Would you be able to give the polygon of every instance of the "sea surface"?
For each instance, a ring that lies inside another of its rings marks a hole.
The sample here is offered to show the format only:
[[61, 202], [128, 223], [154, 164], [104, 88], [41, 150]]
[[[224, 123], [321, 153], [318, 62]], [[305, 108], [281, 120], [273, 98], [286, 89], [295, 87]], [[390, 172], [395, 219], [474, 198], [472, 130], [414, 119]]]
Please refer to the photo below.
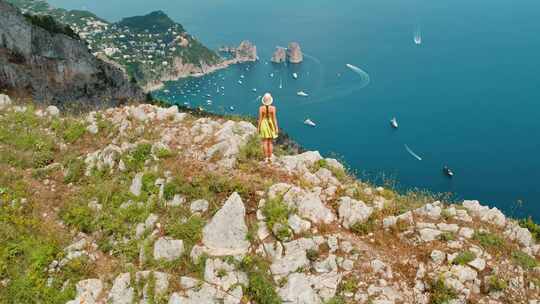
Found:
[[[168, 83], [165, 90], [155, 94], [173, 103], [201, 106], [208, 110], [223, 113], [234, 107], [234, 113], [255, 115], [259, 104], [257, 97], [268, 90], [274, 95], [281, 127], [306, 148], [319, 150], [324, 154], [336, 154], [359, 174], [380, 180], [382, 176], [396, 180], [403, 189], [416, 187], [438, 192], [453, 192], [458, 199], [477, 199], [486, 204], [496, 206], [515, 217], [531, 216], [540, 221], [540, 2], [533, 0], [512, 1], [504, 0], [451, 1], [413, 0], [296, 0], [184, 0], [180, 1], [160, 0], [50, 0], [57, 7], [87, 9], [111, 21], [160, 9], [167, 13], [208, 46], [215, 49], [222, 45], [235, 45], [247, 38], [257, 45], [260, 59], [258, 63], [238, 65], [205, 77]], [[307, 55], [305, 62], [299, 65], [278, 66], [268, 63], [275, 46], [284, 46], [291, 41], [298, 41]], [[364, 88], [365, 80], [345, 65], [352, 64], [369, 74], [370, 82]], [[446, 163], [456, 174], [452, 180], [441, 172]], [[394, 115], [399, 123], [399, 130], [391, 129], [389, 121]], [[412, 40], [416, 31], [421, 33], [422, 43], [418, 45]], [[306, 117], [318, 124], [314, 129], [303, 124]], [[423, 160], [418, 160], [405, 150], [405, 144]], [[302, 89], [310, 97], [300, 97], [295, 94]], [[292, 79], [293, 71], [299, 74], [299, 80]]]

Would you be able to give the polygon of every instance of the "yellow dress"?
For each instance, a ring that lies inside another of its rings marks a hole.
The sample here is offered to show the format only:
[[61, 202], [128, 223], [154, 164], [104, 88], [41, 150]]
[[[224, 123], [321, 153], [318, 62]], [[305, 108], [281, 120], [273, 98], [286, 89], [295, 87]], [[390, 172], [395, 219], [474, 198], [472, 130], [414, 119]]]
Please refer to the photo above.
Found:
[[278, 134], [275, 127], [272, 119], [268, 117], [268, 112], [267, 110], [265, 117], [262, 119], [259, 132], [259, 136], [263, 139], [276, 139], [278, 136]]

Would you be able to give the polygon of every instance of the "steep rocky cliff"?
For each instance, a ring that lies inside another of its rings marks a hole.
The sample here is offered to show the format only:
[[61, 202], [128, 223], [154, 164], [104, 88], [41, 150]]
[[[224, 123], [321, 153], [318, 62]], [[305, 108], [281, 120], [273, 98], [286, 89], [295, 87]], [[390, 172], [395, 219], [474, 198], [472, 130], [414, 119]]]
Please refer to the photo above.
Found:
[[303, 60], [303, 54], [300, 47], [299, 43], [295, 42], [291, 42], [288, 46], [287, 51], [287, 57], [290, 63], [296, 63], [294, 64], [301, 63]]
[[90, 53], [84, 42], [61, 33], [54, 32], [32, 23], [30, 19], [22, 15], [16, 8], [2, 0], [0, 0], [0, 88], [7, 90], [31, 95], [35, 101], [52, 103], [64, 106], [73, 103], [79, 103], [87, 105], [112, 104], [133, 100], [142, 100], [144, 95], [141, 89], [134, 84], [130, 83], [121, 70], [114, 66], [98, 59]]

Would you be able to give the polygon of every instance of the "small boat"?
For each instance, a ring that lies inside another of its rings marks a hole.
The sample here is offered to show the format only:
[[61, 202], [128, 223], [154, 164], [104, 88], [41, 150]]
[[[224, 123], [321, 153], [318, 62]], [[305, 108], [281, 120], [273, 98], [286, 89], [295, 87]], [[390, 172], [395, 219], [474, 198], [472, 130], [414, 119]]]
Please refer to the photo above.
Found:
[[213, 101], [212, 103], [212, 100], [208, 100], [205, 102], [209, 105], [212, 105]]
[[230, 106], [229, 109], [230, 111], [234, 111], [235, 110], [234, 106]]
[[283, 84], [282, 79], [280, 79], [280, 83], [279, 88], [282, 89], [283, 88]]
[[225, 87], [223, 86], [220, 87], [222, 88], [220, 89], [225, 90]]
[[299, 91], [298, 93], [297, 91], [297, 95], [303, 97], [307, 97], [310, 95], [308, 94], [303, 91]]
[[445, 165], [443, 168], [443, 173], [449, 177], [450, 177], [450, 178], [454, 176], [454, 172], [447, 166]]
[[270, 73], [270, 77], [273, 78], [274, 77], [274, 73]]
[[240, 80], [237, 81], [239, 82], [237, 83], [242, 84], [242, 81]]
[[164, 93], [170, 93], [170, 91], [166, 89], [165, 91], [164, 89]]
[[257, 92], [257, 89], [255, 88], [252, 89], [253, 92]]
[[212, 96], [210, 94], [206, 94], [205, 96], [210, 98]]
[[313, 127], [317, 126], [316, 125], [312, 120], [308, 118], [308, 119], [305, 120], [304, 123], [306, 125]]
[[391, 126], [395, 129], [398, 129], [399, 126], [396, 118], [395, 117], [391, 119], [390, 122]]
[[297, 73], [293, 73], [292, 76], [294, 79], [298, 79], [298, 74]]
[[240, 78], [244, 79], [246, 77], [244, 75], [240, 75]]

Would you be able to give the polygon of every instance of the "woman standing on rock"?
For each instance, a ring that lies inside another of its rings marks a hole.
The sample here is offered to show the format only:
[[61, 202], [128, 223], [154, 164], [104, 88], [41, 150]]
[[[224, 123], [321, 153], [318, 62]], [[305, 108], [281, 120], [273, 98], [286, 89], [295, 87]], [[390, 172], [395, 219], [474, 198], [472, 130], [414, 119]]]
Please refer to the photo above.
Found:
[[270, 162], [271, 160], [273, 149], [273, 139], [277, 139], [279, 130], [276, 115], [276, 108], [272, 106], [273, 98], [270, 93], [266, 93], [262, 99], [262, 105], [259, 109], [258, 132], [262, 140], [262, 146], [263, 152], [265, 156], [265, 162]]

